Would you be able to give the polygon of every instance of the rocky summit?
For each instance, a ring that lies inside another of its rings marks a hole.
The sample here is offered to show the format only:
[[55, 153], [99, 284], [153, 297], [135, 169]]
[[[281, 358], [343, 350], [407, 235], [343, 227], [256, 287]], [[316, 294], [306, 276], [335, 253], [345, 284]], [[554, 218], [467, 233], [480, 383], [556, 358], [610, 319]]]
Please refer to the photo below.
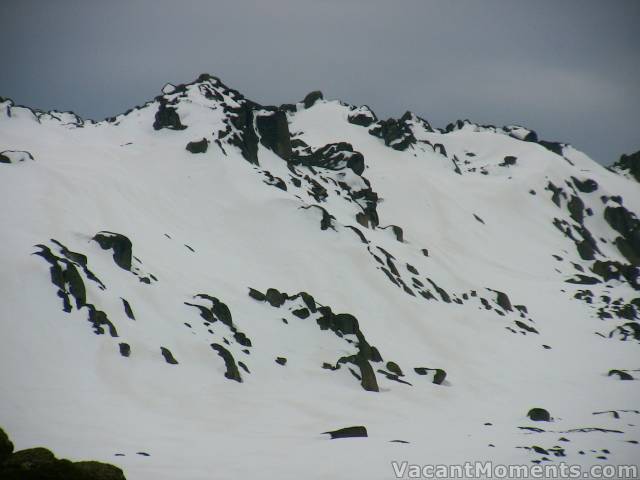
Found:
[[568, 144], [541, 139], [533, 130], [514, 125], [500, 127], [461, 120], [439, 129], [412, 112], [382, 120], [369, 107], [348, 105], [315, 91], [299, 102], [276, 106], [259, 104], [206, 73], [190, 84], [165, 86], [155, 100], [98, 123], [68, 112], [41, 112], [0, 97], [0, 223], [2, 231], [0, 298], [0, 425], [8, 434], [0, 470], [21, 476], [35, 461], [84, 475], [96, 465], [114, 478], [137, 480], [393, 478], [392, 462], [454, 464], [483, 459], [502, 464], [631, 464], [640, 457], [640, 155], [626, 155], [608, 170]]

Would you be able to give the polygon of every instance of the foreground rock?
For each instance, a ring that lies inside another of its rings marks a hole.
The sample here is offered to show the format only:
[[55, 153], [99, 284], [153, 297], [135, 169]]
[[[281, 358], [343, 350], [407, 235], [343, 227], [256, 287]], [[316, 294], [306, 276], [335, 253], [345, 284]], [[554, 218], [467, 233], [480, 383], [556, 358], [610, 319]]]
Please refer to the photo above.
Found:
[[115, 480], [126, 480], [122, 470], [112, 465], [95, 461], [72, 462], [65, 459], [57, 459], [53, 453], [45, 448], [39, 447], [13, 452], [13, 445], [4, 431], [0, 428], [0, 479], [5, 480]]

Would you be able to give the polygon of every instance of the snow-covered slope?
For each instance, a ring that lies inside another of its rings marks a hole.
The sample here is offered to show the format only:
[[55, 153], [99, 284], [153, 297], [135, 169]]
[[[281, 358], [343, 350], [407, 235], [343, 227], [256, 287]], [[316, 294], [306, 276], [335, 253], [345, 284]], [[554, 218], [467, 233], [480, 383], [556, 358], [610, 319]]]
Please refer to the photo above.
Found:
[[[211, 76], [203, 75], [190, 85], [165, 86], [161, 97], [104, 122], [84, 121], [72, 113], [36, 112], [0, 98], [1, 281], [0, 286], [0, 423], [20, 449], [43, 444], [70, 459], [91, 458], [120, 465], [128, 479], [298, 478], [393, 478], [391, 460], [443, 464], [485, 459], [500, 463], [565, 462], [583, 465], [635, 463], [640, 456], [639, 405], [640, 284], [640, 190], [636, 181], [601, 167], [571, 146], [539, 140], [535, 132], [516, 126], [498, 128], [459, 121], [440, 131], [410, 112], [398, 119], [379, 120], [370, 109], [324, 100], [318, 91], [297, 104], [268, 107], [257, 105]], [[352, 426], [366, 426], [368, 438], [330, 439], [324, 432]], [[553, 421], [534, 421], [527, 416], [532, 407], [547, 409]]]

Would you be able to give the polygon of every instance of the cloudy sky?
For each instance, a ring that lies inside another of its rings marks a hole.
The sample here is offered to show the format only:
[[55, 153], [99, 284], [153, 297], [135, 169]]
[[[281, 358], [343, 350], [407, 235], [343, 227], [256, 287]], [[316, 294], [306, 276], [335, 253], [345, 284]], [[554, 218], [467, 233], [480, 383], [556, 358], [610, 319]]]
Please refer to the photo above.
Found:
[[622, 153], [640, 150], [640, 0], [597, 1], [425, 0], [243, 0], [222, 1], [110, 0], [1, 0], [0, 5], [0, 96], [10, 97], [18, 103], [42, 109], [72, 110], [84, 117], [103, 119], [154, 97], [165, 82], [180, 83], [192, 80], [201, 72], [212, 73], [253, 100], [270, 105], [300, 100], [310, 90], [321, 89], [326, 97], [369, 106], [380, 116], [397, 116], [410, 109], [439, 127], [459, 118], [498, 125], [516, 123], [535, 129], [543, 139], [570, 142], [602, 163], [608, 164]]

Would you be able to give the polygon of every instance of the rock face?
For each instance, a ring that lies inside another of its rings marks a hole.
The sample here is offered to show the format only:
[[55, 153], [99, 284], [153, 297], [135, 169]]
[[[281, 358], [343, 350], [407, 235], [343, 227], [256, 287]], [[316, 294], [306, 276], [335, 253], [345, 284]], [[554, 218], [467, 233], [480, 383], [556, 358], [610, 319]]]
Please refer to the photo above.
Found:
[[285, 160], [289, 160], [292, 154], [291, 143], [291, 137], [288, 126], [287, 118], [285, 112], [281, 110], [277, 110], [264, 113], [260, 112], [256, 117], [256, 125], [260, 138], [260, 142], [279, 156]]
[[304, 107], [306, 109], [311, 108], [318, 100], [322, 100], [324, 98], [322, 92], [320, 91], [313, 91], [308, 94], [305, 97], [303, 101]]
[[155, 130], [167, 129], [176, 130], [183, 130], [187, 128], [185, 125], [183, 125], [175, 107], [169, 105], [163, 97], [159, 97], [159, 106], [155, 116], [155, 120], [153, 126]]
[[317, 167], [333, 170], [341, 170], [348, 167], [358, 175], [364, 174], [365, 164], [364, 158], [361, 153], [354, 151], [352, 145], [346, 142], [339, 142], [341, 143], [328, 144], [314, 151], [310, 155], [300, 156], [295, 159], [295, 163], [306, 166]]
[[105, 231], [103, 231], [96, 234], [93, 238], [100, 246], [103, 250], [113, 250], [113, 261], [121, 268], [128, 271], [131, 271], [132, 263], [132, 243], [127, 237], [121, 234]]
[[416, 143], [416, 139], [407, 123], [411, 116], [408, 112], [398, 120], [392, 118], [384, 121], [380, 121], [368, 131], [370, 134], [384, 140], [384, 144], [396, 150], [403, 151]]
[[377, 122], [378, 119], [374, 112], [370, 110], [368, 106], [363, 106], [348, 114], [348, 119], [349, 123], [360, 126], [364, 127], [368, 127]]
[[608, 206], [605, 208], [604, 217], [608, 224], [621, 235], [615, 239], [615, 243], [619, 250], [627, 259], [633, 265], [640, 266], [640, 220], [631, 212], [621, 205], [617, 207]]
[[[2, 248], [0, 261], [7, 281], [0, 281], [0, 363], [6, 366], [2, 376], [2, 410], [12, 421], [16, 439], [33, 439], [41, 425], [64, 425], [70, 432], [48, 431], [60, 454], [71, 451], [80, 439], [100, 438], [103, 459], [126, 455], [127, 476], [173, 480], [176, 468], [189, 464], [183, 476], [202, 478], [229, 471], [238, 478], [256, 477], [254, 459], [270, 461], [262, 473], [269, 478], [334, 476], [361, 454], [368, 440], [341, 440], [330, 465], [314, 450], [330, 437], [361, 436], [376, 425], [374, 452], [387, 466], [404, 446], [389, 442], [400, 438], [431, 454], [472, 451], [488, 444], [487, 459], [523, 463], [566, 455], [568, 462], [584, 465], [602, 460], [577, 448], [626, 464], [637, 456], [638, 412], [618, 410], [598, 417], [581, 398], [596, 398], [602, 409], [618, 408], [638, 396], [637, 347], [640, 343], [640, 270], [637, 265], [640, 193], [628, 171], [607, 172], [568, 144], [539, 145], [536, 133], [519, 126], [494, 127], [459, 120], [441, 131], [412, 113], [382, 122], [368, 107], [357, 107], [311, 95], [305, 101], [277, 106], [260, 105], [205, 74], [190, 84], [164, 87], [162, 97], [109, 120], [91, 125], [70, 114], [36, 112], [0, 98], [0, 146], [35, 153], [39, 161], [0, 166]], [[59, 463], [51, 451], [31, 450], [13, 459], [22, 479], [27, 465]], [[61, 463], [58, 477], [72, 478], [85, 468], [100, 479], [99, 465]], [[359, 462], [357, 478], [379, 478], [379, 462]], [[284, 451], [306, 470], [292, 473], [275, 461]], [[0, 465], [15, 454], [9, 440], [0, 434]], [[75, 392], [73, 386], [86, 379], [93, 388]], [[215, 453], [211, 456], [189, 451], [185, 444]], [[531, 409], [539, 401], [555, 410]], [[123, 409], [108, 407], [121, 398]]]
[[51, 451], [40, 447], [13, 452], [13, 446], [4, 432], [0, 427], [0, 479], [5, 480], [117, 480], [126, 480], [121, 469], [109, 464], [93, 461], [72, 462], [64, 459], [57, 459]]
[[623, 154], [619, 160], [610, 167], [613, 171], [622, 172], [628, 173], [630, 176], [638, 182], [640, 182], [640, 151], [627, 155]]

